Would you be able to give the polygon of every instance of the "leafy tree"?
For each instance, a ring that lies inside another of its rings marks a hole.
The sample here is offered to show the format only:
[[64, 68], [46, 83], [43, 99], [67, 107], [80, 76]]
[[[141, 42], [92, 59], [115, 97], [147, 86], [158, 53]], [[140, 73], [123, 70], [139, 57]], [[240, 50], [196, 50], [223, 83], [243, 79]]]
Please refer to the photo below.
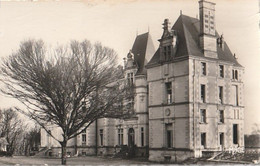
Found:
[[[68, 140], [78, 135], [86, 129], [92, 122], [101, 117], [112, 115], [114, 110], [119, 110], [111, 108], [117, 106], [116, 102], [120, 101], [120, 96], [124, 88], [120, 88], [120, 84], [117, 80], [123, 76], [116, 64], [117, 55], [114, 50], [103, 46], [99, 42], [93, 45], [88, 41], [79, 42], [73, 41], [66, 46], [61, 46], [54, 49], [47, 49], [42, 40], [29, 40], [21, 43], [19, 49], [14, 53], [4, 60], [1, 68], [2, 80], [5, 86], [1, 91], [7, 95], [16, 98], [27, 107], [26, 111], [16, 108], [19, 111], [36, 121], [50, 135], [59, 142], [62, 148], [61, 164], [66, 164], [66, 147]], [[62, 132], [62, 141], [53, 136], [46, 126], [48, 124], [55, 125], [61, 128]]]

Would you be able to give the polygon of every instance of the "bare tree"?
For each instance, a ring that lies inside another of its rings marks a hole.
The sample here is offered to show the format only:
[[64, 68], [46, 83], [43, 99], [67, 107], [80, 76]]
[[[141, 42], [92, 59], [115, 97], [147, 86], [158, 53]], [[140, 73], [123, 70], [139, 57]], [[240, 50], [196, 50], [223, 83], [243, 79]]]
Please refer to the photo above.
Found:
[[28, 130], [30, 131], [27, 131], [24, 135], [24, 137], [22, 141], [23, 142], [23, 146], [21, 148], [20, 153], [23, 153], [25, 155], [34, 155], [35, 153], [35, 152], [39, 151], [40, 141], [40, 128], [36, 125], [32, 128]]
[[[96, 119], [110, 114], [112, 110], [119, 110], [111, 108], [116, 106], [123, 88], [120, 88], [117, 80], [122, 77], [122, 72], [118, 72], [116, 65], [116, 61], [117, 55], [114, 50], [103, 46], [99, 42], [93, 45], [88, 41], [79, 42], [73, 41], [67, 46], [61, 46], [55, 49], [47, 49], [42, 41], [29, 40], [21, 43], [19, 50], [4, 60], [1, 68], [2, 80], [5, 86], [1, 91], [7, 95], [15, 98], [22, 102], [27, 107], [26, 111], [16, 108], [18, 110], [34, 120], [50, 134], [53, 138], [59, 142], [62, 148], [61, 164], [66, 164], [66, 147], [68, 140], [76, 136], [85, 130]], [[46, 127], [47, 123], [61, 127], [63, 140], [56, 138]]]
[[25, 126], [22, 122], [22, 121], [18, 116], [17, 111], [16, 113], [13, 109], [9, 108], [9, 109], [0, 110], [1, 117], [0, 121], [1, 123], [0, 127], [0, 131], [1, 137], [3, 137], [7, 140], [8, 146], [7, 151], [12, 155], [20, 145], [20, 139], [23, 134], [23, 133]]

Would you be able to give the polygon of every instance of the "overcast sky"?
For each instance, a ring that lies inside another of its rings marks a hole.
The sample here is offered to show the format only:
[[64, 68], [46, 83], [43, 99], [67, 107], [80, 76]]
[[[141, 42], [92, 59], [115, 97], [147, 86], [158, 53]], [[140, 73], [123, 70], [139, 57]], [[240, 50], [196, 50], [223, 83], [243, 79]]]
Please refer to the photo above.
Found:
[[[52, 46], [67, 43], [73, 39], [80, 40], [87, 39], [93, 42], [100, 41], [104, 45], [114, 48], [119, 53], [119, 62], [122, 63], [122, 58], [126, 56], [133, 43], [137, 33], [139, 34], [147, 32], [149, 28], [155, 47], [158, 48], [158, 40], [162, 34], [162, 24], [164, 19], [168, 17], [173, 26], [180, 13], [180, 9], [184, 15], [195, 17], [199, 14], [198, 0], [142, 0], [138, 1], [132, 0], [127, 1], [120, 0], [110, 1], [106, 0], [82, 1], [69, 0], [63, 1], [41, 0], [32, 0], [10, 1], [0, 1], [0, 57], [6, 57], [18, 48], [20, 41], [31, 38], [42, 39]], [[259, 7], [258, 0], [210, 0], [216, 3], [216, 21], [217, 31], [224, 34], [225, 40], [234, 54], [236, 53], [238, 60], [245, 68], [245, 133], [251, 133], [252, 123], [260, 123], [260, 111], [259, 107], [260, 97], [260, 54]], [[15, 105], [19, 105], [16, 101], [0, 95], [0, 108], [7, 108]]]

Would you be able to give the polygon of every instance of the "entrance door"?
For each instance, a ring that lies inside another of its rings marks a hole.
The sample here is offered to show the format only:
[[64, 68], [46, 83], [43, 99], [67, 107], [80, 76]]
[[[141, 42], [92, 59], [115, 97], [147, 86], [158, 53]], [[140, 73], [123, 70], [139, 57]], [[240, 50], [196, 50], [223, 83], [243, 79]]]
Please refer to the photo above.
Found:
[[135, 143], [135, 136], [134, 129], [132, 128], [130, 128], [128, 132], [128, 146], [129, 146], [133, 147]]

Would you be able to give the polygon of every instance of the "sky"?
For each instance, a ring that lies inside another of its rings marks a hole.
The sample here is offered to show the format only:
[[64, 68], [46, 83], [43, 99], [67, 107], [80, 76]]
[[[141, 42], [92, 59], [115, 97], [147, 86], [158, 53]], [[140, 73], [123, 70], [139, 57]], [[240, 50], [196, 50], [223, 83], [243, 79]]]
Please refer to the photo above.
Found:
[[[116, 50], [119, 56], [118, 62], [122, 63], [132, 45], [137, 34], [141, 34], [149, 31], [156, 49], [158, 46], [158, 40], [162, 34], [162, 22], [167, 17], [173, 26], [180, 14], [181, 9], [183, 14], [193, 17], [198, 17], [199, 8], [197, 0], [99, 0], [88, 1], [80, 0], [14, 0], [0, 0], [0, 57], [6, 57], [19, 48], [19, 43], [24, 40], [29, 39], [42, 39], [50, 46], [54, 47], [61, 44], [67, 44], [71, 40], [77, 40], [81, 41], [87, 39], [93, 43], [99, 41], [104, 45], [112, 48]], [[259, 10], [259, 4], [258, 0], [209, 0], [216, 3], [216, 26], [219, 33], [224, 35], [224, 38], [231, 50], [238, 57], [238, 61], [245, 67], [245, 75], [244, 79], [245, 89], [245, 134], [250, 133], [254, 123], [260, 123], [260, 111], [259, 107], [260, 95], [260, 36], [259, 23], [260, 19]], [[20, 105], [16, 100], [0, 95], [0, 108], [6, 108]]]

